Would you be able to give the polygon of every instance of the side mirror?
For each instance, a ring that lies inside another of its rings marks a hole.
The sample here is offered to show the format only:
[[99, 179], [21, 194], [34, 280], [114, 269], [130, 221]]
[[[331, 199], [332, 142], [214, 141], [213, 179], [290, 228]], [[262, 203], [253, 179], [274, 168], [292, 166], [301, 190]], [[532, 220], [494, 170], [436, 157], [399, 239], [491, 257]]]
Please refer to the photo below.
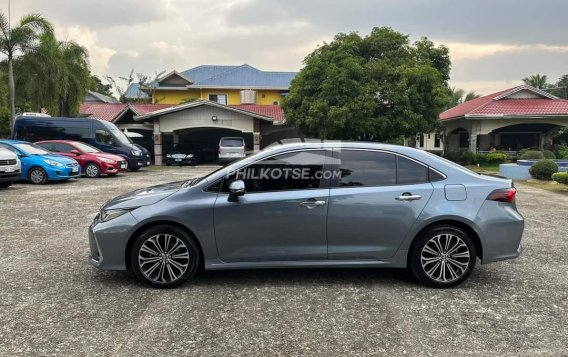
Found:
[[229, 196], [228, 201], [231, 202], [237, 202], [239, 196], [243, 196], [245, 193], [245, 185], [243, 181], [241, 180], [236, 180], [232, 182], [231, 182], [229, 186]]
[[81, 154], [78, 150], [74, 149], [69, 152], [77, 156], [81, 155]]

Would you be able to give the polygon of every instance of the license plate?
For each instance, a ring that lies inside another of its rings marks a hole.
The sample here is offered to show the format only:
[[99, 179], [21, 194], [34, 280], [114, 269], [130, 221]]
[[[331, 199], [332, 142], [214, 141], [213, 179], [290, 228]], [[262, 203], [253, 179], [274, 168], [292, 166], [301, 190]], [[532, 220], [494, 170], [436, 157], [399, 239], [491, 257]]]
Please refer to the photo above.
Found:
[[74, 173], [78, 172], [78, 167], [72, 167], [72, 172]]
[[176, 162], [180, 162], [183, 160], [180, 158], [176, 158], [175, 160]]
[[147, 161], [147, 165], [149, 166], [150, 165], [150, 161]]
[[126, 167], [126, 165], [123, 161], [120, 165], [121, 170], [122, 169]]
[[5, 167], [5, 172], [7, 173], [14, 172], [15, 170], [14, 168], [10, 167], [6, 168]]

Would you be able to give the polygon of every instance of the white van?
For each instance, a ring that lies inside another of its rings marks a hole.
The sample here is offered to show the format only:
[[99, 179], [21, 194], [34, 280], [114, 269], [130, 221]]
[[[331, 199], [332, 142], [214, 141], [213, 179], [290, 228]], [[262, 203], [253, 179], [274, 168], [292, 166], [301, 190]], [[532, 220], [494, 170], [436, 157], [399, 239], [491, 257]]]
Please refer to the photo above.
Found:
[[246, 149], [245, 142], [244, 138], [240, 137], [224, 137], [220, 139], [218, 153], [219, 162], [224, 163], [237, 160], [246, 157]]
[[4, 148], [0, 147], [0, 188], [6, 188], [10, 186], [15, 182], [19, 180], [21, 171], [21, 164], [19, 159], [16, 154], [11, 151]]

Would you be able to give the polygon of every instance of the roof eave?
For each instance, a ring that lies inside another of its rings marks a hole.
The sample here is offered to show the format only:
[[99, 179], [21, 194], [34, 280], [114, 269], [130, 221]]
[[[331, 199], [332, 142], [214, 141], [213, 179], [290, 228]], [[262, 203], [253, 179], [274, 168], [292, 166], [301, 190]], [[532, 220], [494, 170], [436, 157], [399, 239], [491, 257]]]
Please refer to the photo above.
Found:
[[289, 85], [288, 87], [268, 86], [246, 86], [242, 85], [238, 86], [234, 86], [212, 85], [188, 85], [187, 88], [198, 89], [239, 89], [243, 90], [246, 89], [279, 90], [289, 90]]

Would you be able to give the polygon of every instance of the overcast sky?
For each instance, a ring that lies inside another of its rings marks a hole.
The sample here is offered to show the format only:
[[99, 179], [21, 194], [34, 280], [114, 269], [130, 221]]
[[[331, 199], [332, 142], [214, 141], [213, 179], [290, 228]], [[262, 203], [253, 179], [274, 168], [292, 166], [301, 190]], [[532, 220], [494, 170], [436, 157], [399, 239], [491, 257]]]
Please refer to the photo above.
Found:
[[[534, 73], [546, 74], [552, 82], [568, 71], [568, 0], [348, 0], [58, 0], [12, 0], [12, 19], [31, 12], [41, 13], [55, 25], [59, 39], [73, 39], [89, 49], [92, 71], [96, 74], [127, 75], [131, 69], [148, 74], [163, 70], [183, 70], [202, 64], [249, 64], [264, 70], [296, 71], [301, 68], [303, 58], [319, 44], [331, 40], [336, 33], [354, 31], [367, 35], [374, 26], [389, 26], [416, 39], [426, 36], [438, 44], [444, 44], [450, 48], [452, 63], [451, 85], [485, 94], [519, 84], [521, 78]], [[2, 12], [7, 12], [8, 0], [2, 0]]]

